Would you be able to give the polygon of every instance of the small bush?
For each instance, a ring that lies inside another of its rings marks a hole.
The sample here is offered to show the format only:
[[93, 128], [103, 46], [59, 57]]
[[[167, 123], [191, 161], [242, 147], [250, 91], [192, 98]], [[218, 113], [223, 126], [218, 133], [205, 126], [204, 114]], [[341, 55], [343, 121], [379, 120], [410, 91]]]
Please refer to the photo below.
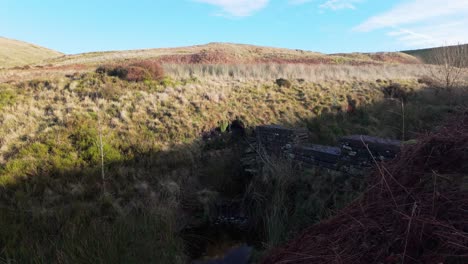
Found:
[[98, 67], [95, 71], [96, 73], [101, 74], [107, 74], [114, 69], [113, 68], [113, 67], [109, 65], [102, 65]]
[[106, 74], [109, 76], [117, 77], [123, 80], [135, 82], [139, 82], [149, 80], [160, 80], [164, 78], [164, 70], [162, 66], [156, 61], [152, 60], [146, 60], [130, 64], [113, 66], [111, 65], [101, 65], [96, 69], [96, 73], [102, 74]]
[[284, 87], [289, 88], [293, 85], [292, 84], [289, 80], [281, 78], [276, 80], [276, 84], [280, 87]]
[[160, 63], [154, 60], [145, 60], [130, 65], [130, 66], [142, 68], [142, 69], [146, 70], [151, 77], [152, 80], [159, 80], [163, 78], [164, 76], [164, 70]]
[[107, 75], [120, 78], [121, 79], [125, 80], [127, 78], [128, 70], [125, 66], [117, 66], [117, 67], [110, 69], [107, 73]]
[[130, 66], [126, 68], [126, 75], [125, 80], [135, 82], [139, 82], [153, 79], [151, 73], [147, 70], [143, 68], [134, 66]]

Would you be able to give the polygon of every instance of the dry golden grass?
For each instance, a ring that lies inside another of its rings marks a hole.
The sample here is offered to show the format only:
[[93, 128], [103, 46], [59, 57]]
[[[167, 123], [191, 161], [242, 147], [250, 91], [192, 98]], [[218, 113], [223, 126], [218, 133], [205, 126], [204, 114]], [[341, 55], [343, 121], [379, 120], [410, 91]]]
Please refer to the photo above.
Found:
[[[346, 65], [316, 65], [294, 64], [244, 64], [232, 65], [226, 64], [222, 65], [177, 64], [163, 64], [165, 71], [171, 77], [178, 80], [185, 79], [189, 79], [195, 77], [201, 80], [228, 81], [273, 81], [278, 78], [301, 79], [308, 82], [337, 81], [348, 80], [373, 81], [379, 79], [383, 80], [398, 79], [415, 79], [423, 77], [429, 73], [428, 68], [420, 65], [396, 64], [362, 65], [358, 66]], [[18, 82], [36, 79], [49, 79], [60, 78], [66, 75], [80, 74], [93, 71], [96, 67], [83, 65], [71, 65], [69, 66], [48, 68], [34, 67], [30, 69], [0, 69], [0, 82]]]
[[[381, 88], [389, 82], [364, 81], [358, 76], [356, 80], [338, 81], [339, 75], [318, 77], [309, 76], [305, 82], [293, 80], [293, 87], [287, 89], [279, 87], [274, 83], [274, 78], [264, 77], [252, 80], [249, 76], [238, 79], [225, 76], [204, 76], [198, 79], [184, 79], [181, 75], [173, 80], [167, 79], [163, 85], [157, 82], [139, 83], [130, 83], [106, 76], [104, 81], [92, 73], [75, 81], [64, 77], [53, 79], [34, 80], [12, 85], [3, 85], [2, 90], [17, 91], [13, 103], [3, 106], [0, 110], [0, 164], [6, 162], [5, 158], [11, 149], [17, 149], [32, 142], [45, 133], [63, 128], [70, 121], [81, 115], [94, 119], [92, 114], [101, 109], [105, 133], [120, 135], [116, 142], [124, 140], [128, 146], [139, 146], [146, 149], [156, 150], [175, 143], [190, 142], [197, 138], [203, 131], [208, 131], [218, 126], [220, 122], [233, 120], [240, 117], [248, 126], [272, 123], [294, 124], [314, 117], [325, 111], [330, 111], [339, 107], [345, 109], [347, 105], [347, 96], [355, 97], [359, 104], [370, 104], [382, 99]], [[403, 81], [417, 87], [415, 79]], [[95, 101], [96, 92], [100, 94], [100, 99]]]
[[331, 64], [348, 64], [355, 65], [370, 64], [395, 63], [418, 64], [419, 60], [409, 55], [401, 53], [369, 53], [335, 54], [329, 55], [315, 52], [280, 48], [265, 47], [249, 45], [225, 43], [211, 43], [209, 44], [186, 47], [120, 51], [98, 52], [86, 53], [67, 56], [50, 60], [46, 62], [58, 66], [77, 64], [96, 65], [113, 62], [120, 62], [129, 60], [148, 59], [156, 59], [160, 60], [164, 63], [169, 63], [188, 64], [192, 63], [207, 64], [221, 64], [278, 63], [293, 63], [318, 64], [322, 63]]
[[167, 73], [174, 78], [189, 78], [196, 77], [202, 79], [225, 81], [235, 80], [240, 81], [273, 81], [279, 78], [287, 78], [293, 80], [302, 79], [308, 82], [339, 81], [343, 81], [358, 80], [363, 81], [388, 80], [397, 79], [402, 80], [417, 79], [427, 74], [427, 68], [421, 67], [421, 65], [395, 64], [363, 65], [324, 65], [288, 64], [252, 64], [230, 65], [202, 65], [192, 64], [188, 65], [172, 64], [163, 65]]
[[0, 68], [4, 67], [7, 68], [7, 67], [22, 66], [32, 64], [39, 63], [47, 59], [62, 56], [63, 54], [59, 52], [55, 51], [42, 47], [28, 43], [10, 39], [0, 37]]

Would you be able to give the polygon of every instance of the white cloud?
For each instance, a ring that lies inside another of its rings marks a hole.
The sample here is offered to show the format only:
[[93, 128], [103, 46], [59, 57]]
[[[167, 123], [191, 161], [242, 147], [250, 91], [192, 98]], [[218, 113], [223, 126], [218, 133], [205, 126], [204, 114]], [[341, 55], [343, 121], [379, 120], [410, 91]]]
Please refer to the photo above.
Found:
[[439, 0], [411, 0], [411, 1], [399, 4], [390, 10], [381, 14], [371, 17], [361, 24], [354, 28], [356, 31], [367, 32], [383, 29], [389, 31], [387, 35], [395, 38], [405, 45], [413, 47], [423, 47], [468, 42], [468, 12], [468, 0], [451, 0], [447, 1]]
[[[330, 9], [336, 11], [336, 10], [345, 9], [356, 9], [356, 3], [362, 2], [365, 0], [326, 0], [324, 3], [323, 0], [322, 0], [322, 4], [319, 4], [318, 7], [323, 10], [326, 9]], [[299, 5], [315, 1], [318, 1], [316, 0], [288, 0], [289, 4], [295, 5]]]
[[362, 1], [363, 0], [329, 0], [324, 3], [320, 5], [320, 8], [325, 9], [337, 10], [344, 9], [356, 9], [356, 8], [355, 4]]
[[269, 4], [269, 0], [195, 0], [195, 1], [203, 3], [209, 4], [220, 7], [223, 13], [229, 15], [239, 17], [243, 17], [252, 15], [255, 12], [264, 8]]

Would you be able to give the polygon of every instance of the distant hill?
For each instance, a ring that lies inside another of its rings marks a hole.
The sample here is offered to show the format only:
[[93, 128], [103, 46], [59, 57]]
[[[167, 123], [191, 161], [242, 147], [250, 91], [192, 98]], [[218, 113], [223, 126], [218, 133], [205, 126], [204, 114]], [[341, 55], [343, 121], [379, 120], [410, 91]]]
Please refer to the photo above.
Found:
[[267, 63], [290, 64], [340, 64], [353, 65], [395, 63], [414, 64], [419, 63], [419, 60], [412, 56], [402, 53], [361, 53], [339, 54], [325, 54], [309, 51], [294, 49], [276, 48], [241, 44], [225, 43], [208, 43], [210, 44], [186, 47], [120, 51], [96, 52], [71, 55], [53, 59], [46, 62], [59, 66], [78, 64], [87, 65], [98, 65], [104, 63], [143, 59], [157, 59], [164, 63], [175, 64], [246, 64]]
[[414, 64], [421, 63], [418, 59], [408, 54], [396, 52], [331, 54], [325, 54], [316, 52], [294, 49], [267, 47], [242, 44], [224, 43], [212, 43], [187, 47], [165, 48], [119, 51], [94, 52], [71, 55], [66, 55], [46, 48], [23, 42], [0, 37], [0, 68], [17, 66], [34, 65], [73, 66], [90, 67], [102, 64], [143, 59], [155, 59], [167, 64], [262, 64], [266, 63], [283, 64], [329, 64], [360, 65], [389, 63], [394, 64]]
[[[421, 49], [415, 50], [411, 50], [403, 51], [401, 52], [415, 57], [416, 57], [420, 59], [424, 62], [430, 62], [433, 55], [434, 54], [439, 50], [442, 48], [440, 47], [437, 47], [433, 48]], [[465, 44], [461, 46], [464, 46], [465, 50], [468, 50], [468, 44]], [[457, 46], [455, 46], [450, 46], [447, 48], [453, 48]], [[468, 60], [468, 53], [466, 59]]]
[[44, 60], [64, 55], [62, 53], [42, 47], [32, 44], [20, 41], [9, 39], [8, 38], [0, 37], [0, 68], [5, 67], [24, 66], [26, 65], [38, 63]]

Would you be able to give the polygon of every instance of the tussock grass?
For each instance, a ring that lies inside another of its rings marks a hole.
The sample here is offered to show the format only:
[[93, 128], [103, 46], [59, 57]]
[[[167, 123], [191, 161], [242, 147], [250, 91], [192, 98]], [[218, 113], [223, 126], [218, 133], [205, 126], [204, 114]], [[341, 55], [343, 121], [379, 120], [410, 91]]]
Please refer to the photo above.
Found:
[[419, 65], [391, 64], [353, 66], [354, 65], [317, 65], [295, 64], [255, 64], [233, 65], [202, 65], [194, 64], [190, 65], [170, 64], [165, 64], [164, 66], [167, 73], [176, 78], [191, 78], [195, 77], [203, 79], [226, 80], [254, 81], [263, 80], [273, 80], [281, 78], [296, 79], [301, 79], [308, 82], [339, 81], [347, 80], [345, 81], [356, 80], [367, 81], [399, 79], [416, 79], [427, 74], [427, 70]]

